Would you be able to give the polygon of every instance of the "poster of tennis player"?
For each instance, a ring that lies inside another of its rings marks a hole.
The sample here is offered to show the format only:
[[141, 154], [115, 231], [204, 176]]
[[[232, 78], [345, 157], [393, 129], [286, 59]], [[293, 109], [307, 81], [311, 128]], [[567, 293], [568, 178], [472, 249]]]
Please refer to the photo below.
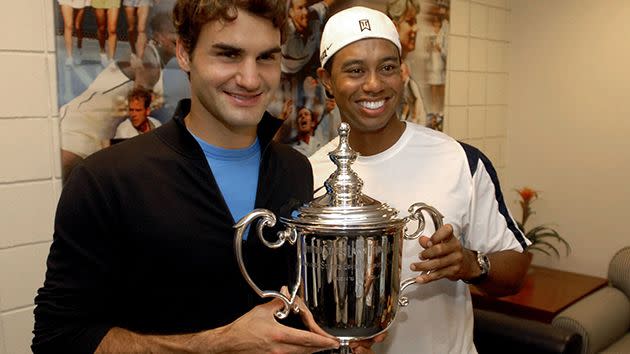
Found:
[[[75, 164], [93, 153], [111, 145], [157, 128], [171, 118], [179, 101], [190, 96], [188, 77], [178, 66], [175, 56], [177, 36], [172, 20], [172, 9], [176, 0], [59, 0], [55, 3], [57, 74], [63, 172], [65, 178]], [[419, 123], [442, 131], [449, 27], [449, 0], [288, 0], [286, 36], [281, 48], [281, 84], [268, 108], [269, 112], [286, 121], [274, 139], [288, 144], [308, 156], [336, 136], [336, 130], [341, 120], [334, 98], [327, 95], [317, 76], [319, 64], [319, 44], [323, 27], [329, 17], [340, 10], [357, 5], [371, 7], [384, 12], [392, 19], [398, 30], [402, 47], [404, 94], [398, 110], [400, 119]]]

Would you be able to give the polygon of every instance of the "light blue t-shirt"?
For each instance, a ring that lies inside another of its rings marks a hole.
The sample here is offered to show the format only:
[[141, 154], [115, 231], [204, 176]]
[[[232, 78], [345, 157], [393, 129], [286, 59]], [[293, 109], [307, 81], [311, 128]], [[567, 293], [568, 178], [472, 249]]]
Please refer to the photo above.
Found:
[[191, 133], [200, 145], [202, 149], [225, 201], [230, 211], [235, 222], [239, 220], [254, 209], [256, 196], [261, 156], [260, 144], [257, 138], [253, 144], [248, 147], [240, 149], [227, 149], [211, 145]]

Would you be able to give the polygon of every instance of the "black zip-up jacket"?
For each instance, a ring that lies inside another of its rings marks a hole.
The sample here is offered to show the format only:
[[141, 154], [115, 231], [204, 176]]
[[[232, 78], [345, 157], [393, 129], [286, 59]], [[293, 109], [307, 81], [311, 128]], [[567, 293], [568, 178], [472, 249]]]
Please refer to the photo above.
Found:
[[[45, 282], [35, 299], [35, 328], [32, 348], [35, 353], [92, 353], [109, 329], [117, 326], [141, 333], [170, 334], [188, 333], [217, 327], [230, 323], [262, 301], [245, 282], [238, 268], [233, 249], [234, 231], [232, 217], [199, 145], [185, 127], [183, 120], [190, 108], [190, 101], [183, 100], [173, 119], [160, 128], [93, 154], [73, 170], [63, 190], [57, 210], [53, 240], [48, 258]], [[313, 187], [311, 166], [304, 156], [287, 146], [272, 142], [273, 135], [282, 122], [266, 114], [257, 128], [262, 152], [255, 206], [272, 210], [277, 216], [289, 216], [292, 209], [311, 199]], [[262, 289], [279, 290], [281, 285], [292, 284], [295, 249], [287, 245], [276, 251], [266, 248], [252, 232], [244, 246], [248, 271]], [[274, 230], [268, 229], [267, 240], [276, 240]], [[283, 229], [279, 222], [275, 229]]]

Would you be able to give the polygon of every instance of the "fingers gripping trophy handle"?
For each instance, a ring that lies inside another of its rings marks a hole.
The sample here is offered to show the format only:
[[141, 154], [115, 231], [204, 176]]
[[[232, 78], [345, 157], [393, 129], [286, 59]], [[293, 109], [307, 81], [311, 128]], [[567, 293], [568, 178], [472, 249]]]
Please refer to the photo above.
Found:
[[[404, 240], [416, 240], [424, 230], [426, 224], [423, 212], [421, 211], [425, 211], [430, 215], [436, 231], [443, 226], [443, 215], [435, 208], [424, 203], [415, 203], [409, 207], [408, 211], [410, 215], [408, 218], [409, 221], [414, 220], [418, 220], [418, 226], [415, 232], [411, 234], [407, 234], [407, 228], [404, 229]], [[403, 280], [401, 283], [399, 303], [403, 307], [408, 305], [408, 298], [402, 295], [405, 289], [411, 285], [416, 283], [416, 277]]]
[[[233, 226], [235, 230], [234, 247], [237, 261], [241, 272], [246, 281], [255, 292], [262, 298], [278, 298], [284, 303], [284, 307], [275, 314], [277, 318], [282, 319], [287, 317], [290, 311], [299, 312], [298, 304], [295, 300], [299, 284], [299, 276], [294, 289], [290, 292], [290, 297], [277, 291], [265, 290], [261, 290], [254, 282], [248, 273], [244, 263], [242, 249], [243, 239], [243, 235], [248, 226], [257, 219], [261, 218], [258, 223], [256, 229], [256, 233], [265, 246], [272, 248], [278, 248], [288, 241], [291, 245], [295, 244], [297, 237], [296, 229], [291, 228], [278, 232], [278, 240], [274, 242], [268, 242], [263, 235], [263, 229], [266, 227], [271, 227], [275, 226], [277, 220], [275, 215], [270, 211], [266, 209], [255, 209], [240, 220]], [[298, 267], [301, 267], [301, 262], [298, 258]], [[297, 269], [297, 274], [301, 274], [301, 269]]]

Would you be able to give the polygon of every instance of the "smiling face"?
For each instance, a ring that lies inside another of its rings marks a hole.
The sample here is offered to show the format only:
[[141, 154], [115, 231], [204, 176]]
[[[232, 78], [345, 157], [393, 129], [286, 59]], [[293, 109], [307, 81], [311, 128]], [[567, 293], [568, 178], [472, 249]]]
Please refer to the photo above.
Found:
[[352, 134], [388, 133], [388, 129], [396, 122], [400, 122], [396, 115], [396, 110], [403, 88], [400, 58], [397, 47], [388, 40], [380, 39], [363, 39], [347, 46], [337, 52], [331, 60], [330, 73], [320, 67], [318, 71], [327, 90], [334, 95], [335, 101], [341, 113], [342, 119], [350, 124], [352, 128]]
[[225, 133], [255, 136], [256, 127], [280, 82], [280, 30], [272, 25], [271, 21], [254, 15], [244, 10], [239, 9], [237, 18], [231, 22], [221, 21], [212, 21], [202, 27], [196, 46], [192, 54], [186, 52], [182, 43], [178, 40], [177, 57], [181, 68], [190, 73], [191, 97], [192, 102], [190, 120], [194, 121], [193, 126], [204, 126], [204, 134], [213, 134], [215, 138]]

